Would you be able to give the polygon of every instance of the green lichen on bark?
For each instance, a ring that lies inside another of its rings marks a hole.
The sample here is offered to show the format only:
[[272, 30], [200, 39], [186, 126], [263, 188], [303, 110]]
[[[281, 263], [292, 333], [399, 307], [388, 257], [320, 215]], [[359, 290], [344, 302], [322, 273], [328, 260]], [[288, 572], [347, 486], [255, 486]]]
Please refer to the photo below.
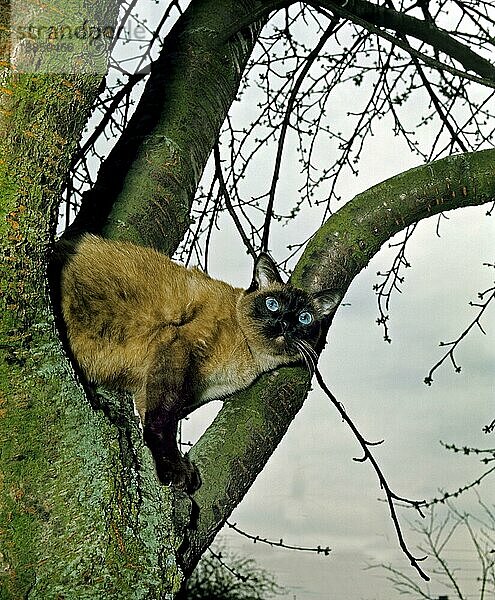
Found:
[[[9, 78], [0, 98], [0, 142], [2, 146], [0, 224], [2, 260], [0, 367], [0, 598], [172, 598], [183, 579], [175, 561], [188, 517], [187, 500], [158, 485], [128, 402], [117, 405], [113, 398], [90, 402], [75, 381], [61, 349], [51, 316], [46, 285], [45, 257], [53, 230], [53, 217], [70, 158], [99, 83], [97, 76], [22, 75]], [[235, 95], [244, 64], [252, 47], [256, 26], [226, 41], [219, 34], [238, 16], [259, 6], [259, 2], [220, 2], [195, 0], [168, 41], [170, 53], [163, 64], [164, 76], [145, 102], [142, 114], [151, 108], [157, 120], [141, 140], [139, 127], [121, 142], [136, 144], [122, 190], [109, 198], [116, 201], [106, 232], [112, 237], [128, 237], [172, 252], [187, 226], [192, 197], [220, 126]], [[310, 289], [334, 284], [344, 289], [386, 239], [410, 222], [449, 208], [485, 201], [493, 195], [493, 154], [481, 153], [420, 168], [364, 193], [331, 218], [310, 243], [291, 280]], [[191, 533], [185, 568], [191, 567], [263, 467], [305, 399], [309, 384], [307, 372], [295, 366], [264, 376], [250, 389], [228, 401], [211, 427], [190, 453], [201, 469], [205, 483], [195, 496], [200, 508], [198, 528]], [[116, 175], [126, 171], [106, 162], [108, 191], [114, 193]], [[102, 3], [74, 3], [82, 10], [98, 10]], [[96, 194], [107, 193], [96, 185]]]
[[[46, 264], [60, 192], [76, 144], [102, 78], [94, 74], [4, 73], [0, 101], [0, 247], [1, 251], [0, 342], [0, 599], [34, 598], [171, 598], [181, 584], [182, 576], [175, 559], [183, 517], [176, 533], [171, 523], [178, 521], [174, 508], [175, 496], [157, 483], [149, 453], [143, 444], [129, 403], [122, 407], [115, 419], [105, 403], [91, 404], [75, 378], [57, 336], [48, 294]], [[114, 0], [104, 3], [70, 3], [70, 7], [83, 19], [85, 11], [106, 10], [108, 18], [115, 18], [118, 5]], [[35, 7], [35, 11], [57, 8], [54, 3]]]
[[[0, 392], [1, 403], [0, 436], [2, 441], [0, 506], [1, 534], [0, 598], [28, 597], [43, 599], [51, 597], [82, 598], [131, 598], [170, 597], [180, 586], [181, 575], [175, 563], [175, 550], [181, 541], [163, 524], [172, 522], [170, 489], [159, 486], [154, 475], [150, 457], [143, 446], [137, 427], [130, 428], [111, 422], [103, 410], [94, 410], [79, 387], [73, 381], [70, 369], [61, 356], [51, 323], [40, 324], [24, 348], [12, 344], [0, 362]], [[121, 408], [122, 422], [132, 422], [131, 406]]]

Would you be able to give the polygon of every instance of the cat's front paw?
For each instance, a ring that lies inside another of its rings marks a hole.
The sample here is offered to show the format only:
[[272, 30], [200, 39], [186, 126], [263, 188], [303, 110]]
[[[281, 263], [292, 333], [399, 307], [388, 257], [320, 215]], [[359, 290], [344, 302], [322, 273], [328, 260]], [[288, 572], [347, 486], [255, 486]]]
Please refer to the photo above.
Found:
[[158, 477], [161, 483], [169, 485], [170, 484], [191, 494], [195, 492], [201, 485], [201, 479], [199, 471], [194, 463], [190, 461], [187, 455], [179, 457], [175, 460], [163, 457], [156, 461], [156, 468]]

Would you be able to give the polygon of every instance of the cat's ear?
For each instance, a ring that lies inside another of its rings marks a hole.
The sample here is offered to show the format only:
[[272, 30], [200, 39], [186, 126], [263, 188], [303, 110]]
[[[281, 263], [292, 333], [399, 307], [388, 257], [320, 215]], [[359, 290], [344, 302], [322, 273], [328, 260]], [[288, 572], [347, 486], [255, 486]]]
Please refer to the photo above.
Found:
[[247, 291], [250, 292], [276, 284], [284, 284], [276, 265], [267, 253], [262, 252], [258, 257], [255, 262], [252, 283]]
[[314, 303], [318, 311], [320, 318], [325, 316], [331, 313], [338, 305], [342, 299], [343, 295], [341, 291], [337, 289], [326, 289], [319, 292], [313, 293], [312, 295]]

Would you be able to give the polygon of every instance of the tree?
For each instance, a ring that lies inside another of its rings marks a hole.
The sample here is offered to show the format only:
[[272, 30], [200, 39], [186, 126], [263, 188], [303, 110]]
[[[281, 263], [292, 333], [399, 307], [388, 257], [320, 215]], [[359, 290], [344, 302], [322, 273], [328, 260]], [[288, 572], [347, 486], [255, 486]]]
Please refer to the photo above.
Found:
[[[80, 209], [73, 227], [154, 246], [171, 255], [183, 240], [182, 255], [193, 254], [207, 235], [223, 205], [233, 216], [248, 250], [269, 246], [270, 225], [283, 217], [275, 211], [275, 197], [287, 135], [297, 135], [306, 180], [300, 195], [306, 204], [319, 189], [334, 205], [338, 180], [354, 163], [375, 120], [390, 110], [398, 132], [428, 163], [360, 194], [334, 213], [327, 203], [326, 220], [303, 249], [290, 278], [294, 284], [312, 290], [333, 286], [345, 290], [389, 237], [423, 219], [453, 209], [494, 201], [493, 150], [482, 150], [491, 134], [488, 105], [495, 83], [494, 67], [483, 55], [490, 47], [492, 21], [490, 3], [465, 1], [378, 6], [363, 0], [335, 3], [325, 0], [308, 2], [193, 0], [185, 10], [176, 0], [163, 9], [161, 22], [152, 37], [154, 57], [150, 70], [142, 66], [116, 80], [106, 73], [119, 4], [113, 0], [54, 2], [46, 5], [3, 4], [1, 13], [3, 61], [1, 107], [1, 230], [2, 258], [0, 387], [1, 485], [0, 501], [2, 597], [172, 598], [269, 458], [304, 401], [311, 381], [304, 367], [292, 367], [269, 374], [227, 403], [190, 454], [202, 473], [203, 484], [193, 500], [157, 482], [128, 399], [86, 393], [74, 375], [57, 334], [47, 286], [47, 266], [63, 194], [70, 203], [80, 191]], [[369, 72], [377, 76], [369, 102], [358, 113], [354, 130], [348, 134], [335, 132], [323, 118], [330, 92], [350, 76], [358, 88]], [[263, 141], [278, 135], [277, 153], [270, 191], [258, 199], [242, 200], [241, 179], [263, 152]], [[418, 91], [426, 95], [425, 120], [437, 119], [439, 133], [426, 154], [399, 118], [399, 107]], [[229, 113], [244, 77], [260, 76], [263, 97], [258, 118], [247, 132], [237, 129]], [[316, 172], [315, 147], [323, 134], [337, 141], [341, 151], [335, 161]], [[102, 133], [119, 134], [113, 148], [101, 162], [94, 182], [89, 177]], [[232, 149], [229, 176], [225, 178], [218, 138], [223, 124]], [[316, 42], [309, 52], [295, 37], [296, 29], [311, 21]], [[210, 193], [197, 190], [211, 152], [216, 161]], [[85, 125], [99, 110], [102, 118], [84, 144], [77, 145]], [[271, 83], [283, 61], [290, 62], [286, 82], [275, 89]], [[454, 30], [442, 23], [444, 12], [454, 8], [461, 15]], [[277, 20], [268, 44], [261, 34], [271, 14]], [[135, 107], [131, 90], [145, 79], [144, 89]], [[69, 38], [76, 48], [64, 54], [57, 46]], [[461, 124], [456, 111], [459, 102], [469, 113]], [[294, 217], [303, 205], [298, 202], [283, 214]], [[124, 24], [135, 4], [121, 6]], [[161, 29], [173, 16], [176, 22], [165, 35]], [[362, 439], [366, 459], [372, 460], [371, 447]], [[329, 41], [335, 44], [333, 55], [322, 52]], [[270, 131], [253, 140], [249, 132]], [[260, 226], [250, 214], [263, 214]], [[277, 59], [277, 43], [286, 48]], [[241, 227], [243, 211], [251, 211]]]
[[[380, 565], [387, 572], [387, 578], [401, 595], [434, 600], [438, 598], [438, 593], [448, 594], [446, 597], [462, 600], [468, 597], [477, 597], [482, 600], [492, 595], [495, 588], [494, 532], [494, 520], [493, 507], [484, 503], [478, 495], [479, 507], [481, 511], [471, 514], [460, 509], [451, 503], [447, 502], [444, 510], [437, 505], [432, 505], [428, 511], [428, 518], [424, 521], [415, 523], [413, 527], [422, 540], [418, 548], [419, 552], [426, 553], [434, 562], [430, 568], [433, 578], [431, 584], [415, 580], [399, 568], [389, 565]], [[477, 563], [475, 568], [460, 561], [468, 556], [470, 546], [472, 549]], [[460, 556], [451, 551], [457, 547], [466, 552]]]
[[184, 596], [190, 600], [207, 600], [213, 598], [220, 600], [263, 600], [280, 595], [285, 591], [278, 586], [271, 575], [257, 565], [253, 559], [242, 557], [228, 553], [224, 557], [224, 551], [216, 548], [203, 556], [187, 583]]

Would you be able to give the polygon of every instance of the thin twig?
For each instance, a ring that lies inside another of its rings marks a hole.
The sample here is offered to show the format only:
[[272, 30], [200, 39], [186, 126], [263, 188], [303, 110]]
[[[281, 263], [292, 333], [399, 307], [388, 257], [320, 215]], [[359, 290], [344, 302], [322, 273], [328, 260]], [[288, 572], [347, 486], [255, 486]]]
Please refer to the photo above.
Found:
[[424, 381], [427, 385], [431, 385], [433, 381], [433, 374], [449, 357], [456, 373], [461, 372], [461, 368], [457, 363], [455, 357], [455, 352], [458, 346], [476, 325], [483, 334], [486, 334], [481, 324], [481, 318], [491, 302], [495, 297], [495, 286], [478, 294], [479, 298], [482, 300], [484, 296], [488, 295], [488, 298], [482, 303], [477, 303], [471, 302], [468, 304], [481, 308], [477, 315], [464, 331], [459, 336], [456, 340], [449, 342], [440, 342], [440, 347], [445, 347], [450, 346], [450, 349], [445, 354], [430, 370]]
[[377, 276], [385, 278], [382, 283], [373, 285], [373, 289], [377, 296], [378, 302], [379, 316], [376, 321], [378, 325], [384, 326], [384, 340], [391, 344], [391, 339], [388, 325], [390, 300], [394, 291], [401, 293], [400, 285], [404, 283], [404, 278], [401, 274], [401, 267], [408, 268], [411, 266], [405, 254], [407, 244], [413, 234], [417, 224], [413, 224], [406, 229], [404, 239], [399, 243], [393, 244], [389, 244], [389, 247], [399, 246], [399, 252], [397, 253], [389, 270], [385, 272], [377, 272]]
[[230, 196], [225, 183], [222, 170], [220, 152], [218, 142], [214, 144], [213, 150], [215, 163], [216, 173], [219, 183], [221, 192], [224, 198], [226, 206], [228, 211], [249, 254], [255, 259], [257, 258], [257, 254], [244, 230], [231, 202]]
[[395, 502], [397, 501], [413, 507], [421, 514], [419, 502], [410, 500], [399, 496], [392, 491], [382, 471], [370, 449], [375, 443], [371, 443], [366, 440], [359, 431], [354, 423], [348, 415], [343, 406], [330, 391], [317, 367], [315, 365], [315, 371], [317, 382], [328, 397], [339, 413], [342, 419], [348, 426], [351, 430], [359, 443], [364, 453], [361, 459], [353, 459], [362, 462], [368, 460], [371, 464], [378, 478], [380, 485], [384, 492], [399, 543], [400, 547], [409, 560], [411, 565], [425, 581], [430, 581], [429, 576], [423, 571], [419, 565], [420, 561], [425, 560], [426, 557], [418, 558], [413, 556], [408, 548], [404, 538], [395, 506]]
[[279, 177], [283, 150], [287, 131], [295, 102], [301, 86], [310, 69], [328, 40], [334, 33], [339, 19], [332, 19], [332, 20], [315, 47], [308, 56], [299, 75], [296, 80], [290, 94], [287, 102], [286, 109], [281, 128], [271, 185], [270, 189], [263, 230], [262, 242], [261, 246], [263, 251], [268, 251], [270, 224], [272, 219], [276, 188]]
[[430, 500], [421, 502], [417, 505], [421, 508], [428, 508], [436, 504], [442, 504], [453, 498], [458, 498], [462, 494], [469, 490], [474, 488], [480, 485], [483, 480], [494, 472], [495, 472], [495, 465], [478, 477], [473, 481], [461, 487], [454, 491], [446, 492], [442, 492], [442, 497], [436, 497]]
[[222, 553], [216, 553], [209, 547], [208, 549], [211, 555], [217, 560], [219, 564], [237, 579], [245, 583], [249, 580], [249, 575], [244, 575], [238, 572], [227, 564], [223, 559]]
[[279, 541], [268, 540], [257, 535], [255, 536], [247, 533], [237, 527], [237, 523], [231, 523], [227, 521], [226, 525], [241, 535], [249, 539], [255, 543], [260, 542], [274, 547], [278, 547], [291, 550], [311, 552], [324, 555], [329, 557], [331, 550], [328, 546], [324, 547], [319, 546], [315, 547], [308, 547], [289, 545], [285, 544], [281, 538]]

